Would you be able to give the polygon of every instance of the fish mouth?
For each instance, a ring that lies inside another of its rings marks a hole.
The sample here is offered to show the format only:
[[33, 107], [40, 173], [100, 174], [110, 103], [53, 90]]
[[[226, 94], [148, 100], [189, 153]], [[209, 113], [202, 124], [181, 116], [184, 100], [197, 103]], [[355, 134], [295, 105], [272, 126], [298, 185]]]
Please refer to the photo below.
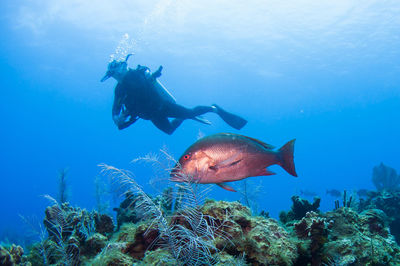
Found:
[[170, 179], [169, 180], [173, 182], [187, 182], [187, 177], [186, 179], [184, 175], [176, 174], [177, 175], [170, 176]]
[[182, 168], [178, 166], [173, 168], [170, 173], [170, 178], [169, 180], [173, 182], [192, 182], [193, 180], [194, 179], [190, 177], [192, 176], [188, 174], [184, 171], [182, 171]]
[[182, 170], [176, 166], [171, 170], [170, 174], [170, 178], [169, 180], [173, 182], [182, 182], [183, 180], [182, 175], [180, 170]]
[[173, 176], [172, 178], [171, 176], [169, 180], [172, 182], [182, 182], [184, 181], [180, 178], [176, 176]]

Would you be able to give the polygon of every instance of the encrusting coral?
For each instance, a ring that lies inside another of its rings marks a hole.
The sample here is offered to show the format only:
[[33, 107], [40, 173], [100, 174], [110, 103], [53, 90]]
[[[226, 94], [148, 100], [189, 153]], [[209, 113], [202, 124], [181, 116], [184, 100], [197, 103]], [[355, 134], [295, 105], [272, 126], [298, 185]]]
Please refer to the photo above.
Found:
[[230, 242], [223, 239], [216, 239], [216, 245], [220, 250], [224, 250], [229, 254], [236, 256], [244, 253], [247, 261], [253, 265], [292, 265], [297, 259], [297, 242], [291, 238], [289, 234], [276, 220], [259, 216], [252, 216], [249, 208], [242, 205], [238, 202], [230, 202], [207, 200], [202, 208], [202, 212], [206, 215], [212, 216], [219, 222], [225, 221], [225, 225], [222, 228], [226, 234], [230, 236]]
[[[298, 246], [301, 251], [303, 259], [308, 256], [312, 265], [321, 265], [323, 256], [322, 252], [322, 248], [324, 244], [328, 241], [328, 230], [331, 226], [331, 222], [328, 222], [326, 218], [320, 217], [317, 213], [310, 211], [298, 222], [294, 223], [294, 231], [300, 240], [310, 240], [307, 242], [303, 242], [303, 245]], [[307, 253], [306, 255], [303, 253]]]
[[[117, 220], [117, 231], [123, 223], [128, 222], [136, 223], [144, 219], [144, 214], [142, 210], [137, 206], [137, 197], [135, 194], [128, 191], [125, 195], [125, 199], [121, 202], [119, 207], [112, 209], [117, 212], [116, 218]], [[173, 201], [172, 188], [170, 187], [164, 190], [162, 194], [154, 198], [150, 195], [147, 196], [152, 199], [155, 205], [161, 206], [162, 211], [170, 215], [173, 210], [172, 209]], [[174, 207], [177, 209], [177, 206]]]
[[385, 190], [377, 192], [369, 191], [367, 198], [360, 201], [360, 210], [377, 209], [381, 210], [389, 217], [388, 220], [389, 225], [391, 234], [395, 236], [397, 243], [400, 243], [400, 190], [394, 191], [395, 190], [390, 191]]
[[86, 266], [129, 266], [134, 265], [134, 259], [128, 255], [123, 253], [122, 251], [125, 247], [124, 243], [114, 242], [116, 243], [110, 243], [105, 247], [103, 249], [96, 257], [83, 261], [82, 264]]
[[334, 258], [341, 265], [345, 264], [364, 265], [376, 265], [378, 262], [385, 265], [398, 265], [400, 262], [400, 248], [396, 244], [393, 236], [389, 232], [386, 221], [387, 217], [382, 211], [373, 209], [364, 211], [360, 214], [349, 208], [342, 208], [333, 212], [326, 213], [326, 218], [333, 221], [332, 228], [329, 234], [329, 240], [324, 246], [324, 251], [327, 257]]
[[315, 197], [313, 203], [310, 203], [309, 201], [298, 196], [292, 196], [292, 205], [291, 210], [287, 212], [283, 211], [279, 214], [280, 221], [285, 224], [296, 220], [300, 220], [301, 218], [305, 217], [306, 213], [311, 211], [319, 213], [320, 199], [319, 197]]
[[116, 216], [117, 224], [117, 229], [118, 231], [123, 223], [129, 222], [136, 223], [140, 221], [143, 217], [138, 213], [138, 210], [136, 206], [135, 195], [132, 193], [125, 193], [125, 199], [121, 202], [119, 207], [117, 208], [112, 209], [117, 212]]
[[87, 210], [70, 206], [68, 202], [60, 204], [49, 196], [45, 196], [53, 204], [45, 209], [45, 218], [43, 223], [47, 232], [47, 237], [45, 237], [45, 232], [40, 232], [41, 240], [31, 248], [28, 259], [36, 265], [61, 264], [66, 265], [78, 265], [88, 257], [91, 257], [102, 251], [108, 241], [108, 237], [113, 231], [114, 227], [112, 218], [104, 214], [100, 214], [96, 212], [88, 212]]
[[122, 250], [123, 253], [127, 254], [131, 257], [138, 260], [143, 259], [145, 253], [156, 239], [159, 237], [157, 230], [153, 230], [147, 231], [149, 224], [149, 220], [135, 224], [133, 223], [125, 223], [115, 235], [113, 239], [116, 242], [122, 242], [125, 246]]
[[387, 225], [387, 217], [382, 211], [373, 209], [364, 211], [360, 214], [350, 208], [343, 207], [324, 214], [319, 214], [312, 212], [307, 213], [305, 217], [293, 224], [288, 224], [288, 229], [293, 233], [291, 234], [299, 239], [299, 256], [297, 265], [363, 265], [378, 265], [378, 263], [385, 263], [379, 265], [398, 265], [400, 262], [400, 247], [396, 245], [393, 237], [389, 232]]
[[32, 265], [26, 258], [24, 255], [24, 251], [22, 247], [14, 244], [13, 244], [8, 248], [7, 248], [0, 246], [0, 265], [5, 266], [13, 266], [15, 265], [28, 266]]

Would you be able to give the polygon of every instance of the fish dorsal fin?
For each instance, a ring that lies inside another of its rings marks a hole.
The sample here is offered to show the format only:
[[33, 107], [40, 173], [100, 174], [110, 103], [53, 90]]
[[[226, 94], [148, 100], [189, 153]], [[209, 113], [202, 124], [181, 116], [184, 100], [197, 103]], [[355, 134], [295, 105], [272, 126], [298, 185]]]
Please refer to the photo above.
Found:
[[270, 150], [275, 149], [275, 146], [271, 145], [254, 138], [249, 137], [244, 135], [229, 133], [220, 133], [220, 135], [225, 135], [236, 136], [234, 135], [245, 138], [249, 140], [257, 143], [265, 148]]
[[242, 135], [239, 136], [241, 136], [257, 143], [264, 147], [264, 148], [269, 149], [271, 150], [275, 148], [274, 146], [261, 141], [257, 139]]

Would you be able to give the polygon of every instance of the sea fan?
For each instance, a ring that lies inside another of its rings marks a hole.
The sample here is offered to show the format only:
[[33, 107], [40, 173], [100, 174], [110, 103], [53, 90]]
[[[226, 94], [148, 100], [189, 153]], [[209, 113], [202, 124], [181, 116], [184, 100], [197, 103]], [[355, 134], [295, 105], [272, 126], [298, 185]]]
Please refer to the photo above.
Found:
[[43, 264], [45, 265], [49, 265], [50, 264], [48, 260], [49, 259], [51, 255], [51, 251], [47, 248], [46, 242], [47, 238], [48, 235], [46, 230], [40, 222], [34, 221], [35, 219], [33, 218], [29, 219], [24, 216], [20, 215], [19, 215], [23, 222], [27, 225], [29, 229], [29, 233], [39, 238], [38, 247], [38, 251], [43, 260]]
[[78, 242], [75, 238], [71, 237], [72, 231], [72, 221], [69, 220], [66, 211], [62, 207], [55, 199], [48, 195], [43, 196], [50, 201], [54, 205], [47, 209], [46, 217], [44, 223], [47, 229], [50, 238], [54, 244], [51, 248], [46, 247], [46, 245], [43, 245], [43, 253], [46, 257], [45, 260], [50, 261], [52, 257], [56, 257], [59, 265], [79, 265], [79, 251]]
[[[121, 187], [119, 188], [127, 195], [132, 194], [136, 196], [135, 203], [136, 203], [136, 207], [142, 211], [143, 219], [150, 219], [154, 222], [152, 223], [162, 227], [166, 222], [164, 219], [162, 211], [135, 181], [131, 172], [124, 170], [119, 169], [105, 164], [98, 165], [102, 168], [102, 173], [110, 176], [111, 178], [119, 183]], [[149, 229], [153, 228], [150, 225]]]
[[82, 236], [85, 240], [93, 236], [96, 232], [96, 227], [95, 212], [92, 212], [88, 214], [88, 219], [84, 220], [83, 219], [80, 223], [79, 229], [77, 229], [78, 233], [78, 235]]
[[[176, 263], [182, 265], [211, 265], [216, 263], [217, 259], [213, 256], [215, 249], [213, 242], [217, 233], [223, 225], [217, 225], [212, 217], [206, 216], [200, 211], [200, 207], [210, 187], [203, 186], [202, 190], [198, 184], [192, 182], [192, 178], [188, 176], [184, 182], [176, 184], [177, 188], [174, 194], [176, 213], [171, 217], [167, 217], [161, 207], [157, 206], [154, 202], [143, 190], [136, 182], [130, 172], [118, 169], [112, 166], [101, 164], [102, 172], [108, 174], [115, 180], [124, 187], [125, 193], [133, 193], [136, 197], [136, 207], [141, 209], [145, 218], [151, 219], [151, 223], [146, 232], [152, 229], [157, 229], [159, 233], [158, 237], [153, 243], [159, 245], [170, 252]], [[148, 156], [140, 158], [155, 164], [164, 165], [156, 161], [155, 156]], [[166, 157], [169, 159], [173, 157]]]
[[265, 193], [263, 187], [262, 183], [260, 181], [256, 182], [252, 180], [245, 179], [240, 182], [241, 186], [237, 189], [241, 197], [240, 198], [240, 202], [244, 205], [250, 208], [252, 212], [257, 214], [258, 212], [258, 204], [260, 196], [264, 194]]

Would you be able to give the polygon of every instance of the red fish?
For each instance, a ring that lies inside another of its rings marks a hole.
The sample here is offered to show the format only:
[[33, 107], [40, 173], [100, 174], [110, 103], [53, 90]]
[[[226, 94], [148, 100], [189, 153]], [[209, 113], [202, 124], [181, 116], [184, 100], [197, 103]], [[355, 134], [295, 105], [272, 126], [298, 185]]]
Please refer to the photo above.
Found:
[[229, 133], [221, 133], [202, 138], [189, 147], [171, 172], [171, 181], [184, 182], [189, 178], [194, 182], [204, 184], [214, 183], [227, 190], [231, 191], [235, 191], [233, 188], [223, 183], [240, 180], [253, 176], [264, 176], [276, 174], [266, 169], [268, 166], [276, 164], [280, 166], [293, 176], [297, 177], [293, 157], [295, 139], [291, 140], [279, 149], [275, 151], [273, 146], [253, 138], [241, 135]]

